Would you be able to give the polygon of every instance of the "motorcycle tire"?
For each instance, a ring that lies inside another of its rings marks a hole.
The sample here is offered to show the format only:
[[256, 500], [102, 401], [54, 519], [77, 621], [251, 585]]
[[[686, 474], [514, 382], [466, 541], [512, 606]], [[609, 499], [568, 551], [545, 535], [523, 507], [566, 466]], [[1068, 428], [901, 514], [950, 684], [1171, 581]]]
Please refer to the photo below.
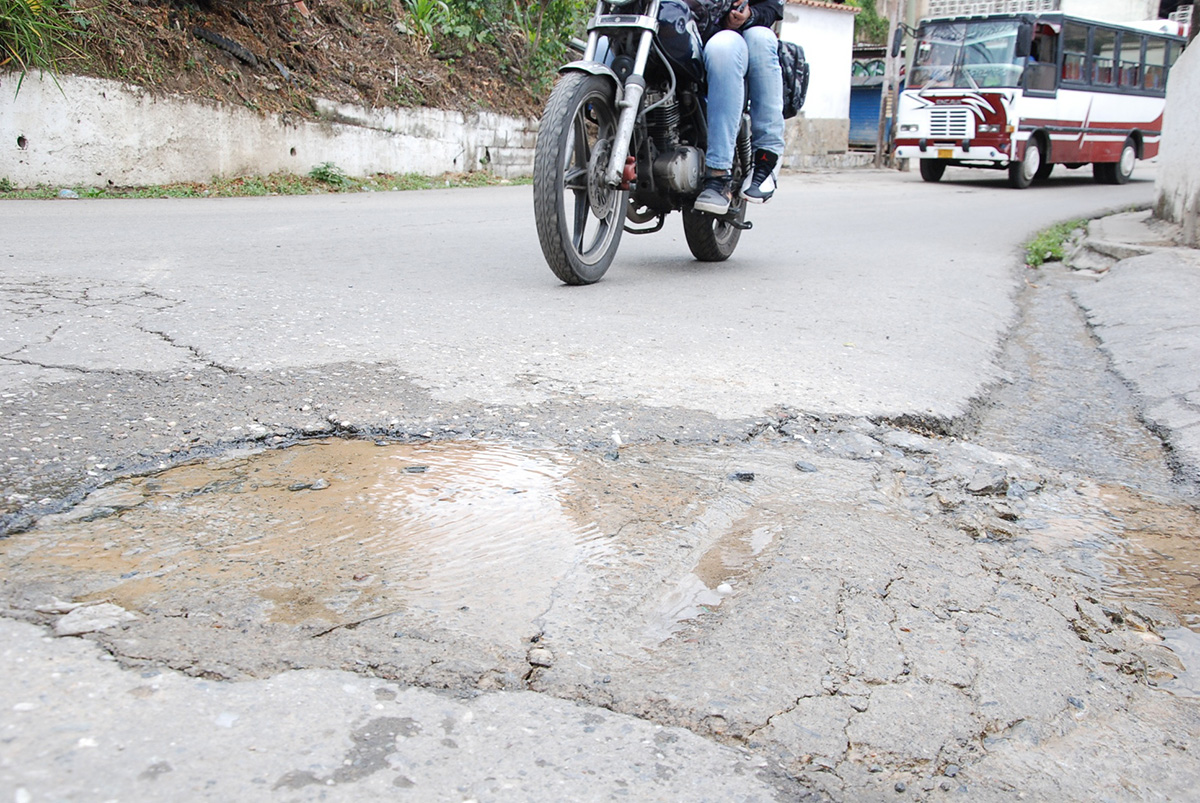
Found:
[[554, 274], [567, 285], [586, 285], [598, 281], [611, 265], [619, 244], [625, 221], [628, 193], [606, 185], [603, 179], [618, 121], [611, 78], [580, 72], [568, 72], [561, 77], [553, 90], [542, 117], [534, 157], [534, 211], [539, 240], [544, 257]]
[[748, 119], [744, 119], [738, 135], [732, 174], [733, 199], [728, 214], [718, 217], [688, 209], [683, 214], [683, 224], [686, 241], [692, 254], [697, 260], [705, 262], [719, 262], [727, 260], [733, 253], [741, 237], [742, 227], [730, 223], [731, 218], [741, 225], [745, 218], [747, 203], [739, 191], [749, 171], [750, 133]]

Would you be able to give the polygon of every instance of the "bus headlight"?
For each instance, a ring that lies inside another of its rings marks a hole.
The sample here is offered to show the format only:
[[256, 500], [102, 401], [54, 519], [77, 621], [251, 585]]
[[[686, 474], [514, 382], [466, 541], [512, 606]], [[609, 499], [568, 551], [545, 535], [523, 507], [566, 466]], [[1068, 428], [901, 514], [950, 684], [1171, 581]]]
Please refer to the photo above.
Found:
[[977, 133], [982, 134], [997, 134], [1001, 132], [1002, 126], [998, 124], [982, 124], [977, 127]]
[[919, 124], [901, 124], [899, 128], [902, 133], [916, 133], [919, 129]]

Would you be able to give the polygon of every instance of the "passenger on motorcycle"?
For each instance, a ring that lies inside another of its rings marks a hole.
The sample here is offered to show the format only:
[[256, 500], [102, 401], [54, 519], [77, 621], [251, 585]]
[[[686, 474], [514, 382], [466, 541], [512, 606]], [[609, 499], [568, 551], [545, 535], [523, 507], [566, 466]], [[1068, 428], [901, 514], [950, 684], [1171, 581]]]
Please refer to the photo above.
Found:
[[731, 175], [736, 139], [747, 91], [754, 153], [752, 175], [741, 191], [749, 202], [764, 203], [772, 197], [776, 187], [775, 170], [784, 146], [784, 130], [782, 76], [778, 58], [778, 41], [771, 26], [783, 16], [783, 0], [733, 0], [734, 6], [723, 16], [712, 14], [713, 0], [687, 0], [700, 23], [707, 76], [707, 109], [708, 135], [705, 186], [693, 205], [696, 210], [717, 215], [727, 214], [732, 201], [733, 191]]

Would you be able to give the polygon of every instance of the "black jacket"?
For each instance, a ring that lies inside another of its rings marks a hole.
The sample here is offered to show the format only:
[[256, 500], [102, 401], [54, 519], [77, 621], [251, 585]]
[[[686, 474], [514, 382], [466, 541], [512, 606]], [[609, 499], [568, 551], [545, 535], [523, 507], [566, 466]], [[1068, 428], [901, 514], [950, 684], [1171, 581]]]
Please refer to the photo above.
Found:
[[[724, 21], [733, 5], [739, 4], [741, 0], [687, 0], [697, 23], [702, 38], [705, 42], [724, 27]], [[770, 27], [783, 18], [783, 0], [749, 0], [751, 13], [746, 23], [742, 26], [742, 30], [752, 27]]]

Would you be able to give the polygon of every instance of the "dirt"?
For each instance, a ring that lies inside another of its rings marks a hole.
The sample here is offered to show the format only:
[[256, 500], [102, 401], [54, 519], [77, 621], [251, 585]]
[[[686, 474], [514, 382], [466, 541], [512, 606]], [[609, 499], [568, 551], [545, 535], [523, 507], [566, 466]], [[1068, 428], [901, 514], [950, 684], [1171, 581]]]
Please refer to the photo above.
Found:
[[463, 111], [484, 110], [526, 116], [539, 115], [547, 82], [522, 70], [526, 44], [513, 36], [494, 45], [471, 45], [437, 32], [432, 39], [423, 35], [402, 0], [282, 0], [200, 0], [199, 4], [168, 0], [79, 0], [73, 5], [77, 25], [87, 31], [83, 57], [66, 58], [63, 71], [119, 80], [160, 91], [205, 100], [241, 105], [261, 112], [315, 118], [314, 96], [372, 107], [423, 106]]

